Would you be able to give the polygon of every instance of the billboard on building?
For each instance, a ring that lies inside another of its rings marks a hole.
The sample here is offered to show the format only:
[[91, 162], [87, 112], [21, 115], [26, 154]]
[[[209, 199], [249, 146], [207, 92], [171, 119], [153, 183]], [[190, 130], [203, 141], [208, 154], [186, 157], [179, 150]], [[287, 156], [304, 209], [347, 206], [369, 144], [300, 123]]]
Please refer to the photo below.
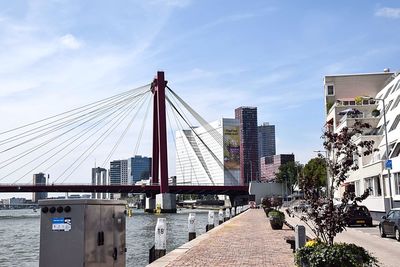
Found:
[[240, 168], [240, 143], [239, 126], [229, 126], [225, 125], [223, 129], [224, 143], [224, 164], [226, 169], [231, 170], [239, 170]]

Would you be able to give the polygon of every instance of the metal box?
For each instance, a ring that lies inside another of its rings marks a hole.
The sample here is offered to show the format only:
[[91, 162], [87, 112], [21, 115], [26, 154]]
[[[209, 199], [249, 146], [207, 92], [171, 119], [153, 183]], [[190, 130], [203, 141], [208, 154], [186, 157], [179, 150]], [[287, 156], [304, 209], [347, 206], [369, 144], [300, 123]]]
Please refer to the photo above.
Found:
[[125, 212], [126, 202], [114, 200], [79, 199], [65, 199], [60, 200], [42, 200], [38, 202], [41, 209], [40, 242], [40, 253], [39, 266], [42, 267], [84, 267], [125, 267], [126, 263], [126, 235], [125, 230], [126, 226], [125, 217]]

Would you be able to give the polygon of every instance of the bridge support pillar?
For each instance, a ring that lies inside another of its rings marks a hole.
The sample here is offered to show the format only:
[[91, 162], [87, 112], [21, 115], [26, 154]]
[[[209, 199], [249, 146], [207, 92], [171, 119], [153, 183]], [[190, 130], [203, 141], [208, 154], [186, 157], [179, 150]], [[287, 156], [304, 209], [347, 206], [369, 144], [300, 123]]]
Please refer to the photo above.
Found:
[[156, 200], [153, 195], [153, 197], [146, 197], [145, 206], [145, 212], [152, 213], [153, 213], [156, 207]]
[[176, 213], [176, 194], [168, 193], [162, 193], [156, 195], [156, 208], [158, 211], [159, 209], [161, 213]]

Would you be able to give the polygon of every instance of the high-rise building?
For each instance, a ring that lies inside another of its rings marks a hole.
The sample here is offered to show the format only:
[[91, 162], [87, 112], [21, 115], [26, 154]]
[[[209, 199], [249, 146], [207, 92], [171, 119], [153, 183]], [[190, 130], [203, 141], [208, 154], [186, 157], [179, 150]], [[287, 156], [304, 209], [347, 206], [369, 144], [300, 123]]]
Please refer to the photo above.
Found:
[[110, 185], [117, 184], [128, 184], [128, 160], [115, 160], [111, 162], [110, 163], [110, 173], [109, 171], [110, 177]]
[[267, 122], [265, 122], [260, 126], [258, 126], [258, 148], [259, 158], [275, 155], [276, 153], [275, 129], [275, 125], [271, 125]]
[[247, 184], [251, 181], [255, 181], [259, 179], [259, 167], [258, 144], [257, 109], [256, 107], [240, 107], [235, 110], [235, 118], [239, 120], [240, 124], [240, 170], [241, 174], [240, 176], [241, 184]]
[[139, 181], [149, 179], [151, 175], [151, 168], [152, 158], [150, 157], [143, 157], [139, 155], [135, 155], [135, 156], [129, 159], [128, 160], [128, 184], [134, 184]]
[[280, 155], [275, 155], [263, 157], [260, 160], [260, 170], [261, 174], [260, 179], [262, 181], [266, 181], [270, 182], [275, 180], [276, 176], [275, 173], [279, 172], [279, 168], [280, 166], [289, 162], [294, 162], [295, 158], [294, 154], [278, 154]]
[[240, 174], [240, 147], [239, 120], [227, 118], [222, 119], [192, 130], [182, 130], [176, 132], [176, 184], [207, 185], [238, 185]]
[[[33, 185], [46, 185], [46, 177], [44, 173], [40, 173], [36, 174], [33, 174]], [[37, 200], [46, 199], [48, 195], [48, 193], [46, 192], [34, 192], [32, 196], [32, 202], [36, 203], [39, 201]]]
[[[108, 181], [107, 170], [104, 168], [96, 167], [98, 168], [92, 168], [92, 185], [108, 185]], [[103, 193], [98, 192], [96, 193], [92, 193], [92, 198], [95, 199], [107, 199], [107, 193], [103, 192]]]

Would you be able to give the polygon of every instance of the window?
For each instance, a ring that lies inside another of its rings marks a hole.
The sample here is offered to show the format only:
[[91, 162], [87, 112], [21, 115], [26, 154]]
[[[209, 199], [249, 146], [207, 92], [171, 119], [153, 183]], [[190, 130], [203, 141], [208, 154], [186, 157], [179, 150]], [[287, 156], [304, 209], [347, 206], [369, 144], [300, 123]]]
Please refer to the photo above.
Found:
[[391, 105], [393, 101], [394, 100], [390, 100], [390, 102], [386, 105], [385, 110], [386, 114], [388, 112]]
[[360, 192], [360, 181], [356, 181], [354, 182], [355, 190], [355, 194], [356, 196], [360, 196], [361, 195]]
[[359, 167], [359, 157], [356, 151], [355, 153], [354, 151], [353, 156], [353, 165]]
[[400, 195], [400, 176], [398, 171], [397, 173], [393, 173], [392, 176], [395, 182], [395, 193], [396, 195]]
[[327, 95], [334, 95], [334, 86], [332, 85], [327, 85]]
[[400, 101], [400, 95], [398, 95], [396, 99], [392, 108], [390, 109], [392, 110], [397, 107]]
[[378, 176], [374, 176], [376, 177], [365, 178], [365, 189], [369, 189], [370, 191], [370, 195], [373, 196], [381, 196], [382, 194], [381, 184], [380, 183], [379, 178]]
[[399, 156], [400, 152], [400, 142], [398, 142], [394, 147], [393, 151], [392, 149], [392, 155], [391, 153], [390, 158], [393, 158]]
[[390, 92], [393, 86], [392, 86], [388, 88], [385, 94], [384, 99], [386, 99]]
[[371, 178], [366, 178], [364, 183], [365, 185], [365, 190], [369, 189], [371, 196], [374, 196], [373, 187], [373, 179]]
[[390, 128], [389, 132], [397, 128], [398, 125], [400, 121], [400, 114], [398, 114], [395, 119], [391, 127]]

